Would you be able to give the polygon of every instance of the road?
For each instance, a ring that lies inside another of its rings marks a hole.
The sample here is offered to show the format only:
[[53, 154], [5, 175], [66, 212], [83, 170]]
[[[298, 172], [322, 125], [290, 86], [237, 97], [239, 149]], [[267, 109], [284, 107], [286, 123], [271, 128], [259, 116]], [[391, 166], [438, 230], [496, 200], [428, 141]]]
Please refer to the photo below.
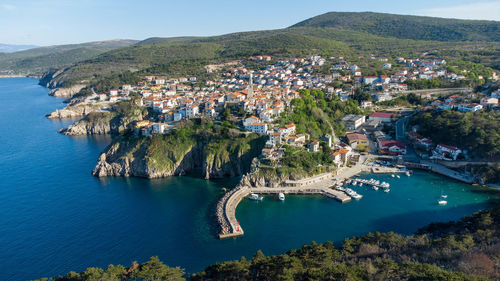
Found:
[[442, 93], [446, 93], [465, 92], [471, 92], [474, 90], [471, 88], [438, 88], [434, 89], [427, 89], [415, 90], [401, 91], [397, 93], [403, 94], [416, 93], [416, 94], [421, 93], [429, 93], [433, 94]]

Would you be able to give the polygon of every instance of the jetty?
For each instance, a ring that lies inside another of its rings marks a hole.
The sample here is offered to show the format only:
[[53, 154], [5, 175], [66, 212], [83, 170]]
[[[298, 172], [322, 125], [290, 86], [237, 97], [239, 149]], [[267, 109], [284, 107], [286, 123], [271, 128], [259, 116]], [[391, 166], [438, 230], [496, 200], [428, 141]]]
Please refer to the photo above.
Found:
[[280, 193], [289, 194], [316, 194], [331, 198], [343, 203], [351, 201], [351, 197], [341, 191], [335, 190], [331, 188], [335, 182], [331, 173], [327, 173], [305, 179], [296, 181], [286, 181], [282, 186], [273, 188], [267, 187], [238, 187], [225, 194], [217, 204], [217, 219], [220, 229], [218, 237], [221, 239], [239, 236], [244, 234], [243, 230], [236, 218], [236, 209], [239, 203], [245, 198], [252, 193], [261, 194], [276, 194]]
[[384, 189], [391, 187], [387, 184], [384, 184], [384, 182], [381, 183], [378, 181], [363, 179], [351, 179], [351, 182], [363, 183], [363, 184], [372, 186]]

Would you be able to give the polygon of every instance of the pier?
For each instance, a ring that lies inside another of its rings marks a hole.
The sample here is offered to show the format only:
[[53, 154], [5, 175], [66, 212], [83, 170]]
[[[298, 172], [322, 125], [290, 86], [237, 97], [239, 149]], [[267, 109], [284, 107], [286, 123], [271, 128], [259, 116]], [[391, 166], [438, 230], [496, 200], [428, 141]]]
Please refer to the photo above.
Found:
[[384, 189], [387, 188], [389, 188], [390, 187], [381, 183], [377, 183], [369, 180], [363, 179], [351, 179], [351, 182], [363, 183], [363, 184], [372, 186]]
[[239, 236], [244, 234], [243, 230], [236, 218], [236, 209], [239, 203], [245, 198], [252, 193], [261, 194], [276, 194], [280, 193], [289, 194], [317, 194], [334, 199], [342, 203], [350, 202], [352, 198], [343, 192], [329, 188], [335, 184], [332, 174], [324, 174], [298, 181], [288, 181], [282, 186], [276, 188], [262, 187], [237, 187], [223, 196], [217, 205], [217, 221], [220, 227], [220, 231], [218, 237], [221, 239]]

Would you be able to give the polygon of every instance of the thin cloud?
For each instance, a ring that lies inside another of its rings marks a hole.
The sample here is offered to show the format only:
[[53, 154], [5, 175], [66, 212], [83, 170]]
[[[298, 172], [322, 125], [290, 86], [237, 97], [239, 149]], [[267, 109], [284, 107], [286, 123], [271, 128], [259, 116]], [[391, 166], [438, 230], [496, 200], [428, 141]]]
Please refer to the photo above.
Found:
[[491, 20], [500, 21], [500, 1], [494, 1], [492, 2], [482, 2], [455, 6], [435, 8], [425, 9], [416, 12], [416, 14], [420, 15], [437, 17], [450, 18], [466, 19], [487, 20]]

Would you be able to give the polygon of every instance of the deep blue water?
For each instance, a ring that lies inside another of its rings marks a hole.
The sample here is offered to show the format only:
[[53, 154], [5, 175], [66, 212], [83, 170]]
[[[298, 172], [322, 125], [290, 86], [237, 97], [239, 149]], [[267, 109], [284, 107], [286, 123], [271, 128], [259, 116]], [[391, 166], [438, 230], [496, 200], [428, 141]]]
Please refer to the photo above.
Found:
[[[251, 255], [261, 248], [265, 254], [278, 254], [314, 241], [321, 242], [331, 240], [338, 243], [350, 236], [376, 231], [394, 231], [406, 234], [411, 233], [430, 222], [454, 220], [486, 207], [498, 198], [498, 193], [455, 182], [436, 175], [419, 172], [409, 178], [396, 179], [386, 175], [376, 177], [392, 183], [391, 193], [376, 192], [363, 187], [356, 188], [365, 198], [344, 204], [317, 196], [288, 196], [285, 202], [280, 202], [270, 195], [263, 202], [243, 201], [237, 211], [237, 216], [245, 232], [245, 236], [221, 241], [216, 239], [211, 217], [214, 205], [223, 187], [234, 186], [235, 180], [211, 181], [186, 177], [176, 177], [158, 180], [112, 178], [102, 179], [93, 178], [90, 173], [100, 153], [110, 141], [109, 137], [69, 137], [57, 133], [58, 129], [68, 125], [72, 121], [57, 121], [45, 119], [44, 115], [63, 106], [62, 100], [47, 96], [48, 90], [37, 85], [35, 78], [0, 79], [0, 266], [0, 280], [26, 280], [63, 274], [71, 270], [80, 271], [92, 266], [106, 267], [109, 263], [129, 265], [134, 260], [141, 262], [156, 254], [169, 266], [180, 266], [190, 272], [197, 272], [212, 263]], [[435, 204], [441, 193], [448, 194], [449, 205], [443, 207]]]

